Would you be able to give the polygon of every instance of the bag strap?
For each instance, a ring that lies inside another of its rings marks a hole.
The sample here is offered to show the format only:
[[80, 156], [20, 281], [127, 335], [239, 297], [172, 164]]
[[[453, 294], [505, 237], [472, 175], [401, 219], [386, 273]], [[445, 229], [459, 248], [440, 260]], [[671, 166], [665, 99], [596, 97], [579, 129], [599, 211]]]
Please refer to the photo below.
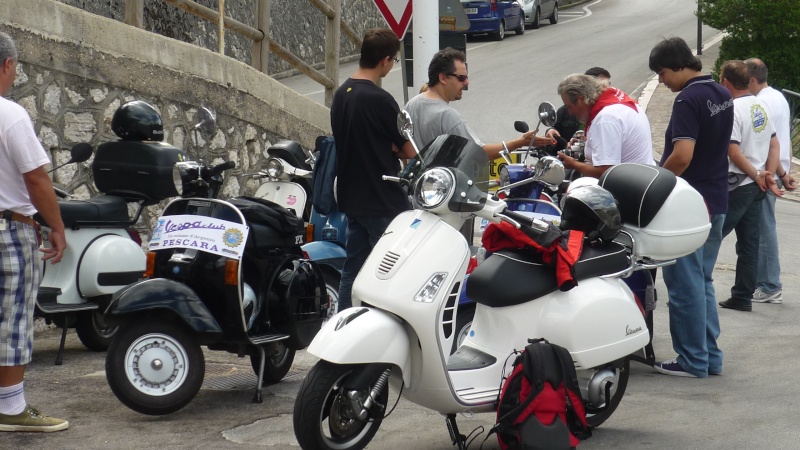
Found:
[[562, 376], [565, 387], [565, 393], [567, 413], [567, 425], [571, 433], [581, 440], [585, 440], [592, 436], [591, 430], [585, 423], [585, 421], [578, 418], [569, 395], [570, 390], [582, 403], [583, 400], [577, 378], [577, 374], [570, 354], [566, 348], [552, 344], [550, 346], [555, 354], [561, 366], [562, 372]]
[[502, 431], [502, 424], [511, 418], [513, 424], [513, 419], [524, 411], [530, 404], [538, 394], [540, 394], [544, 386], [544, 370], [541, 364], [534, 364], [534, 361], [542, 361], [545, 349], [539, 342], [543, 341], [547, 344], [547, 341], [543, 340], [536, 340], [527, 346], [522, 356], [522, 362], [523, 366], [522, 375], [527, 378], [528, 374], [532, 375], [533, 379], [529, 378], [531, 389], [527, 397], [516, 407], [507, 413], [499, 419], [497, 428]]

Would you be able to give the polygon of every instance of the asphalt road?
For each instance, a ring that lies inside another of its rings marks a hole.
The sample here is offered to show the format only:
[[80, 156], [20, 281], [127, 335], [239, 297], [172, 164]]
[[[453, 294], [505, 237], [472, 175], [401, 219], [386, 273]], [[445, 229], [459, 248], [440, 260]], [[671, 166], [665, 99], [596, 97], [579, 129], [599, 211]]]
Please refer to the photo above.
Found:
[[[795, 400], [800, 394], [798, 375], [800, 371], [800, 303], [796, 294], [800, 288], [799, 255], [791, 251], [800, 241], [793, 228], [800, 218], [800, 203], [782, 200], [777, 202], [779, 239], [782, 245], [784, 304], [754, 305], [753, 313], [720, 310], [721, 332], [720, 345], [725, 353], [724, 374], [706, 379], [692, 379], [660, 375], [640, 363], [633, 363], [627, 392], [617, 412], [582, 445], [581, 449], [762, 449], [795, 449], [800, 438], [800, 408]], [[255, 379], [248, 360], [217, 352], [207, 352], [206, 381], [198, 396], [185, 409], [165, 417], [145, 417], [126, 408], [112, 395], [104, 376], [104, 353], [92, 353], [82, 347], [73, 332], [69, 333], [63, 366], [53, 366], [59, 335], [56, 329], [37, 332], [33, 363], [29, 366], [26, 383], [28, 401], [50, 414], [67, 418], [72, 423], [68, 431], [50, 434], [4, 433], [0, 436], [0, 448], [104, 449], [111, 448], [235, 449], [296, 448], [291, 421], [294, 399], [303, 375], [315, 360], [301, 351], [289, 376], [282, 382], [264, 389], [264, 404], [251, 404]], [[383, 450], [412, 449], [452, 449], [442, 417], [402, 400], [393, 414], [384, 423], [368, 449]], [[665, 288], [659, 278], [657, 286], [660, 296], [655, 315], [655, 351], [658, 358], [673, 358], [668, 328], [668, 311]], [[734, 238], [724, 240], [715, 275], [718, 299], [725, 299], [734, 277]], [[494, 416], [485, 414], [469, 418], [458, 417], [462, 432], [493, 425]], [[496, 440], [491, 437], [483, 448], [497, 450]]]
[[[462, 100], [452, 104], [461, 113], [483, 142], [497, 142], [517, 137], [513, 124], [515, 120], [526, 120], [533, 128], [538, 104], [547, 100], [557, 107], [562, 104], [556, 90], [559, 82], [569, 74], [600, 66], [610, 71], [613, 85], [629, 93], [637, 91], [652, 74], [647, 65], [650, 50], [664, 36], [682, 36], [692, 48], [696, 47], [697, 37], [696, 0], [594, 0], [561, 10], [559, 23], [554, 25], [545, 20], [539, 30], [528, 29], [522, 37], [508, 32], [504, 41], [497, 42], [484, 35], [469, 39], [467, 45], [470, 85]], [[321, 86], [308, 77], [299, 76], [280, 81], [293, 89], [320, 103], [324, 103], [324, 92]], [[399, 64], [382, 82], [382, 87], [392, 94], [400, 106], [404, 105], [401, 68]], [[344, 81], [356, 70], [357, 62], [339, 66], [340, 80]], [[703, 27], [703, 42], [718, 32], [708, 27]], [[416, 95], [416, 90], [408, 89], [408, 96]]]

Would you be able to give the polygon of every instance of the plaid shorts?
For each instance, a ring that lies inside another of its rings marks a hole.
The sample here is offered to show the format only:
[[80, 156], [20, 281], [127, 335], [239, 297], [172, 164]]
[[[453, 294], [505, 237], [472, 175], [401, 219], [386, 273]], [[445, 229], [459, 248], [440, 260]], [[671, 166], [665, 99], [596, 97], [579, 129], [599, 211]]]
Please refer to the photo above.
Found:
[[0, 295], [0, 366], [16, 366], [28, 364], [31, 360], [33, 337], [33, 315], [35, 307], [35, 301], [40, 281], [40, 271], [38, 257], [38, 240], [34, 227], [14, 221], [7, 221], [7, 230], [0, 230]]

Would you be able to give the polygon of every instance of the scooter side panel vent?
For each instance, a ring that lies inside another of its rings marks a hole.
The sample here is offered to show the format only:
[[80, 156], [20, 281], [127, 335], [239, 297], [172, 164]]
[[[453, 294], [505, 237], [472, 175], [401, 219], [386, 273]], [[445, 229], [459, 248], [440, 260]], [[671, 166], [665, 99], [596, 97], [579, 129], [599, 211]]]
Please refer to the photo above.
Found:
[[393, 268], [398, 261], [402, 255], [389, 251], [384, 255], [384, 256], [377, 269], [379, 274], [383, 275], [387, 275]]
[[460, 282], [456, 282], [453, 287], [448, 297], [442, 312], [443, 316], [442, 324], [444, 337], [449, 339], [453, 332], [455, 324], [455, 306], [459, 297]]

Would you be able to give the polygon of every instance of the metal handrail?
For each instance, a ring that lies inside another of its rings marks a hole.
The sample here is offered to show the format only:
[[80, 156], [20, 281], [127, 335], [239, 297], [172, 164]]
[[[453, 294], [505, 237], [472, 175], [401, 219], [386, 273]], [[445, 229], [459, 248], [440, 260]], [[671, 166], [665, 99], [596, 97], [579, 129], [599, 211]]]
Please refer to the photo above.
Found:
[[[220, 0], [220, 12], [197, 3], [191, 0], [160, 0], [165, 4], [182, 9], [206, 21], [219, 24], [220, 53], [224, 53], [224, 28], [233, 31], [251, 40], [256, 45], [265, 41], [269, 50], [296, 69], [321, 85], [326, 89], [326, 102], [328, 106], [333, 92], [338, 86], [338, 65], [334, 68], [328, 67], [331, 60], [338, 61], [339, 55], [338, 33], [326, 46], [326, 52], [336, 52], [332, 57], [326, 56], [326, 73], [322, 73], [298, 57], [269, 36], [269, 0], [256, 1], [254, 14], [264, 31], [235, 20], [224, 15], [224, 0]], [[126, 0], [124, 23], [141, 28], [144, 0]], [[336, 20], [338, 7], [333, 8], [323, 0], [307, 0], [310, 4], [325, 15], [328, 21]], [[339, 15], [339, 29], [356, 47], [360, 48], [362, 40], [350, 26]], [[258, 52], [254, 50], [251, 65], [262, 72], [267, 73], [266, 51], [262, 49]]]

